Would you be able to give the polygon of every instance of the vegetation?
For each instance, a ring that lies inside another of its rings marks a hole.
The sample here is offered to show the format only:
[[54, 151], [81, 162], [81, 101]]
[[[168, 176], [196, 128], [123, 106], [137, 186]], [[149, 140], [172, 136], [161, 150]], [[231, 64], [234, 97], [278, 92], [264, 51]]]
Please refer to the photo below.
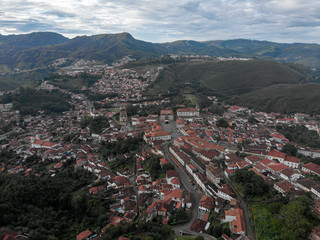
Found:
[[310, 207], [313, 201], [306, 196], [302, 196], [288, 203], [278, 202], [271, 203], [266, 205], [252, 205], [251, 209], [254, 217], [255, 227], [255, 231], [256, 239], [263, 240], [277, 239], [280, 240], [296, 240], [300, 239], [303, 240], [307, 238], [313, 227], [319, 224], [319, 220], [312, 213]]
[[298, 148], [291, 144], [285, 144], [282, 148], [282, 150], [280, 150], [290, 156], [296, 156], [297, 154]]
[[187, 89], [190, 88], [199, 93], [221, 95], [243, 94], [258, 89], [276, 84], [296, 84], [303, 78], [302, 74], [290, 68], [275, 62], [259, 60], [253, 60], [251, 61], [211, 61], [196, 63], [192, 62], [172, 64], [166, 67], [164, 71], [160, 74], [154, 86], [149, 91], [150, 94], [155, 94], [164, 93], [168, 91], [173, 92], [183, 92]]
[[161, 168], [160, 161], [160, 157], [156, 155], [153, 154], [149, 156], [143, 161], [143, 165], [145, 168], [150, 174], [153, 181], [159, 178], [160, 176], [165, 174], [165, 170]]
[[81, 119], [80, 126], [82, 128], [88, 127], [92, 133], [101, 133], [103, 129], [105, 129], [109, 127], [110, 126], [108, 118], [102, 116], [94, 117], [86, 116]]
[[221, 118], [219, 119], [218, 119], [216, 123], [217, 127], [221, 127], [225, 128], [229, 127], [229, 125], [227, 121], [225, 119]]
[[109, 163], [108, 159], [107, 161], [108, 157], [115, 157], [118, 155], [122, 155], [126, 153], [128, 153], [132, 156], [133, 155], [140, 150], [143, 145], [143, 140], [142, 136], [138, 137], [129, 137], [126, 139], [120, 138], [119, 137], [117, 141], [113, 142], [105, 142], [105, 141], [101, 143], [99, 151], [103, 159], [109, 164], [112, 169], [116, 169], [123, 168], [128, 166], [132, 163], [132, 158], [128, 159], [122, 156], [118, 161], [111, 163]]
[[292, 142], [293, 142], [314, 148], [320, 148], [320, 138], [316, 131], [312, 131], [308, 130], [305, 126], [295, 126], [277, 125], [276, 128], [279, 131], [287, 138]]
[[117, 238], [121, 236], [127, 237], [134, 240], [142, 240], [146, 239], [161, 240], [169, 240], [173, 239], [172, 230], [170, 226], [157, 223], [153, 222], [149, 222], [137, 221], [138, 222], [124, 223], [126, 224], [121, 223], [116, 227], [112, 225], [106, 230], [107, 234], [106, 234], [100, 239], [105, 240], [119, 239]]
[[256, 174], [252, 171], [249, 171], [242, 169], [238, 170], [237, 170], [233, 178], [232, 179], [233, 181], [240, 184], [243, 188], [243, 192], [245, 199], [252, 200], [257, 198], [259, 199], [263, 198], [270, 197], [271, 193], [271, 187], [266, 183], [264, 181], [262, 177]]
[[299, 112], [310, 113], [320, 113], [320, 83], [308, 83], [306, 84], [279, 84], [271, 86], [266, 87], [240, 96], [234, 99], [233, 103], [245, 106], [262, 111], [268, 112], [291, 113]]
[[168, 224], [169, 223], [171, 225], [175, 225], [184, 223], [190, 221], [190, 217], [191, 217], [189, 213], [186, 210], [182, 209], [178, 209], [178, 210], [174, 212], [174, 214], [170, 216]]
[[75, 92], [79, 92], [82, 88], [83, 87], [90, 87], [101, 78], [101, 76], [93, 75], [86, 73], [82, 73], [76, 76], [63, 75], [53, 74], [43, 79], [48, 81], [55, 86], [60, 87], [58, 88], [64, 89]]
[[44, 176], [40, 178], [34, 177], [26, 177], [4, 174], [0, 174], [0, 225], [28, 234], [30, 239], [63, 239], [67, 240], [72, 239], [80, 232], [86, 229], [92, 229], [92, 231], [107, 224], [107, 220], [108, 202], [88, 194], [81, 189], [93, 182], [94, 177], [91, 173], [84, 170], [74, 170], [73, 166], [69, 166], [53, 178]]
[[[32, 85], [38, 86], [41, 81], [43, 77], [50, 73], [50, 70], [46, 69], [41, 69], [43, 70], [36, 70], [28, 72], [14, 74], [10, 74], [0, 75], [0, 91], [14, 90], [20, 87], [32, 87]], [[0, 68], [1, 70], [1, 65]]]
[[26, 115], [28, 114], [35, 115], [39, 113], [39, 111], [44, 111], [45, 114], [57, 114], [66, 111], [71, 107], [68, 101], [71, 97], [69, 95], [56, 91], [35, 90], [30, 88], [20, 88], [18, 93], [14, 94], [6, 94], [0, 98], [0, 103], [6, 103], [13, 102], [13, 108], [20, 111], [21, 114]]

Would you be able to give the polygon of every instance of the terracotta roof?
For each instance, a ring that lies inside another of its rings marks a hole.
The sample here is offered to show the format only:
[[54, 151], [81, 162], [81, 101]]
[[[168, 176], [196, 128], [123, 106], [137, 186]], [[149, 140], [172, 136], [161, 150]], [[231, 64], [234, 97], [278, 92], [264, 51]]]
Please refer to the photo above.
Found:
[[92, 236], [92, 232], [88, 230], [86, 230], [82, 232], [76, 236], [77, 240], [82, 240], [90, 236], [91, 234]]
[[225, 212], [225, 216], [232, 216], [236, 217], [236, 220], [232, 221], [233, 229], [235, 233], [244, 232], [246, 232], [246, 227], [243, 214], [243, 210], [241, 208], [237, 208], [233, 210], [226, 210]]
[[308, 163], [302, 166], [304, 168], [306, 168], [316, 173], [320, 174], [320, 166], [317, 164], [311, 162], [309, 163]]
[[205, 225], [206, 227], [207, 222], [198, 218], [196, 218], [190, 227], [191, 232], [192, 231], [199, 232], [203, 232], [205, 229]]
[[275, 164], [270, 165], [267, 167], [275, 172], [280, 172], [289, 167], [281, 163], [277, 163]]
[[280, 181], [282, 182], [278, 182], [274, 184], [285, 192], [289, 192], [290, 190], [294, 188], [294, 186], [290, 183], [286, 181]]
[[200, 200], [199, 206], [200, 206], [209, 210], [210, 211], [214, 206], [214, 199], [211, 197], [205, 195], [204, 194]]
[[176, 170], [168, 170], [167, 169], [166, 174], [167, 179], [174, 178], [172, 177], [178, 178], [178, 174]]
[[293, 156], [286, 156], [285, 159], [285, 161], [296, 163], [300, 163], [300, 160], [297, 158]]
[[268, 156], [277, 157], [275, 158], [280, 158], [284, 159], [286, 156], [286, 154], [282, 152], [275, 150], [273, 150], [269, 152], [268, 155]]

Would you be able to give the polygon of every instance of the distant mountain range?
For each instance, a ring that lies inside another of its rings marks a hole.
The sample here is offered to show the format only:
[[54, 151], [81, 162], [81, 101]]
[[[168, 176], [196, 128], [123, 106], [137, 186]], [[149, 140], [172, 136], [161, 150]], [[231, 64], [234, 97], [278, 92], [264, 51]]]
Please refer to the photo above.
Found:
[[56, 59], [65, 57], [84, 58], [90, 60], [98, 60], [106, 63], [110, 63], [125, 56], [130, 55], [138, 59], [144, 57], [153, 57], [166, 54], [196, 54], [228, 57], [232, 56], [239, 57], [254, 57], [286, 62], [300, 63], [306, 66], [313, 67], [320, 67], [320, 45], [316, 44], [305, 44], [301, 43], [287, 44], [264, 41], [247, 40], [243, 39], [220, 41], [209, 41], [201, 42], [184, 40], [167, 43], [151, 43], [135, 39], [128, 33], [95, 35], [91, 36], [82, 36], [71, 39], [66, 38], [60, 34], [47, 32], [30, 33], [31, 34], [0, 36], [0, 72], [10, 72], [13, 68], [26, 69], [45, 66], [51, 63]]

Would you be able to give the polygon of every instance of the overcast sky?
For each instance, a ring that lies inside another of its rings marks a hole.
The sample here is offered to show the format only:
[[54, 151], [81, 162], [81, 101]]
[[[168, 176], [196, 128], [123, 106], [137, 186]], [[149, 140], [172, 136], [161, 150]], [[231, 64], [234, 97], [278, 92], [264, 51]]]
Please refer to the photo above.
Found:
[[40, 31], [51, 31], [60, 33], [67, 37], [74, 37], [80, 35], [89, 35], [109, 33], [129, 32], [137, 39], [153, 42], [165, 42], [184, 39], [189, 40], [220, 40], [240, 38], [284, 42], [313, 42], [320, 43], [320, 0], [189, 0], [104, 0], [0, 0], [0, 34], [16, 34]]

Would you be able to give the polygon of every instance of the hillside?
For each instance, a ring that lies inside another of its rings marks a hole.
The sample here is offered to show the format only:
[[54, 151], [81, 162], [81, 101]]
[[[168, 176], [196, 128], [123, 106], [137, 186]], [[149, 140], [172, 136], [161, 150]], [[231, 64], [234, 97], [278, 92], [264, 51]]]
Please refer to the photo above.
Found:
[[11, 61], [7, 63], [9, 67], [16, 67], [24, 69], [46, 66], [59, 58], [75, 58], [102, 61], [109, 64], [116, 60], [128, 55], [132, 55], [134, 58], [151, 57], [164, 53], [159, 44], [154, 44], [137, 40], [127, 33], [123, 33], [119, 34], [108, 34], [76, 37], [61, 44], [48, 46], [43, 46], [36, 48], [31, 48], [23, 50], [12, 56]]
[[91, 60], [98, 60], [106, 63], [110, 63], [125, 56], [130, 55], [137, 59], [157, 56], [165, 54], [198, 54], [203, 55], [228, 57], [232, 56], [241, 57], [254, 57], [268, 59], [283, 62], [291, 62], [300, 63], [310, 67], [320, 67], [320, 45], [316, 44], [305, 44], [301, 43], [289, 44], [278, 43], [263, 41], [248, 40], [242, 39], [220, 41], [207, 41], [201, 42], [184, 40], [160, 44], [142, 41], [134, 38], [128, 33], [110, 34], [105, 34], [89, 36], [81, 36], [70, 39], [66, 38], [59, 34], [53, 33], [40, 32], [28, 34], [0, 36], [0, 72], [9, 72], [14, 68], [26, 69], [46, 66], [56, 59], [64, 57], [83, 58]]
[[177, 90], [184, 91], [189, 88], [203, 93], [221, 95], [227, 96], [232, 95], [239, 95], [276, 84], [297, 84], [305, 78], [303, 74], [285, 65], [274, 62], [262, 60], [251, 60], [249, 61], [210, 61], [201, 63], [197, 62], [178, 63], [167, 66], [155, 83], [149, 90], [150, 95], [165, 93], [169, 91], [176, 92]]
[[301, 84], [297, 85], [291, 84], [282, 84], [270, 86], [265, 88], [242, 95], [234, 99], [234, 103], [254, 108], [258, 110], [269, 112], [273, 111], [274, 112], [289, 113], [293, 112], [320, 113], [320, 84], [314, 83], [307, 84]]
[[[46, 32], [38, 32], [34, 33], [15, 35], [9, 35], [5, 36], [0, 34], [0, 72], [9, 72], [14, 67], [18, 67], [22, 64], [17, 64], [18, 62], [23, 61], [23, 54], [26, 50], [34, 48], [38, 49], [40, 47], [62, 44], [70, 40], [61, 35], [56, 33]], [[28, 62], [27, 66], [31, 65]], [[23, 68], [27, 67], [21, 66]]]

